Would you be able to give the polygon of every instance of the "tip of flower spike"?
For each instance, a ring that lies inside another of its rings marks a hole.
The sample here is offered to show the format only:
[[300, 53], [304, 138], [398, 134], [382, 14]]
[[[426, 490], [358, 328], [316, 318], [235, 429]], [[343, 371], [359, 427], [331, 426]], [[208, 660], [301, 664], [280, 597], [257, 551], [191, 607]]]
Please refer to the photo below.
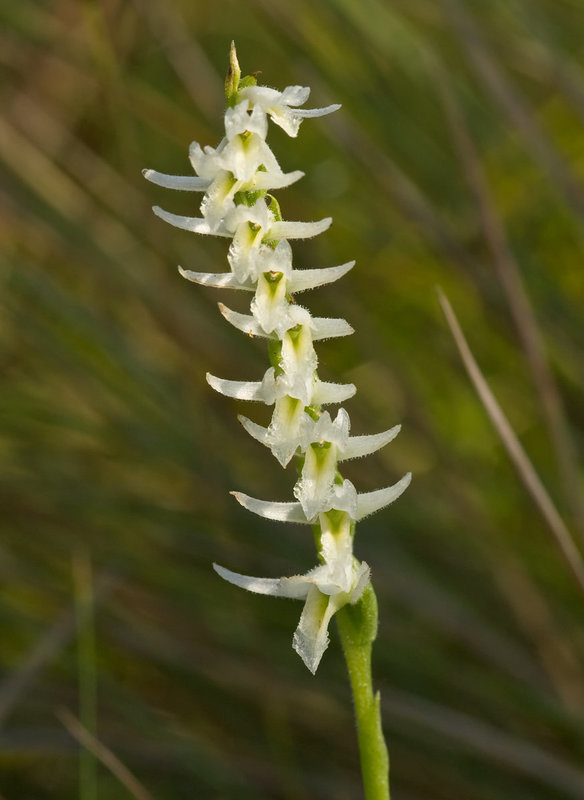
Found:
[[231, 42], [229, 57], [229, 66], [225, 81], [225, 94], [227, 106], [231, 107], [236, 106], [237, 94], [241, 77], [241, 72], [237, 57], [235, 42]]

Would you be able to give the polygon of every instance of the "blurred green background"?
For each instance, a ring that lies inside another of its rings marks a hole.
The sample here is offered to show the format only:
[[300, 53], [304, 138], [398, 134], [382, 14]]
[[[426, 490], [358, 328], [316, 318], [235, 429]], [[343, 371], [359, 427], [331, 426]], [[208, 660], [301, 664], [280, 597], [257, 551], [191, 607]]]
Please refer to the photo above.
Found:
[[[183, 282], [175, 265], [206, 272], [226, 269], [226, 240], [211, 240], [171, 228], [152, 215], [150, 205], [196, 215], [199, 200], [144, 183], [141, 168], [188, 174], [187, 147], [192, 140], [215, 146], [222, 135], [223, 83], [230, 40], [235, 39], [244, 73], [260, 70], [267, 86], [311, 85], [311, 106], [341, 102], [340, 113], [303, 124], [297, 141], [273, 128], [269, 141], [285, 170], [304, 169], [306, 178], [278, 195], [286, 219], [335, 217], [326, 235], [294, 247], [297, 266], [329, 266], [357, 258], [357, 267], [339, 283], [302, 297], [314, 314], [346, 317], [357, 334], [319, 345], [321, 377], [357, 383], [359, 393], [348, 405], [355, 435], [404, 424], [396, 443], [345, 471], [362, 491], [386, 486], [411, 469], [415, 480], [398, 504], [359, 525], [355, 551], [372, 565], [382, 618], [373, 662], [390, 749], [395, 800], [555, 800], [584, 797], [584, 635], [582, 594], [543, 520], [515, 473], [466, 376], [435, 296], [437, 284], [448, 294], [483, 372], [582, 550], [584, 539], [582, 504], [584, 296], [584, 71], [582, 61], [584, 13], [580, 0], [326, 0], [201, 2], [197, 0], [6, 0], [0, 4], [1, 119], [0, 494], [2, 529], [0, 549], [0, 796], [5, 800], [120, 800], [131, 796], [161, 800], [351, 800], [362, 796], [350, 697], [336, 632], [315, 679], [290, 648], [301, 605], [249, 595], [223, 582], [210, 570], [212, 560], [243, 573], [272, 576], [305, 571], [316, 562], [307, 531], [263, 521], [242, 510], [227, 493], [234, 488], [262, 498], [289, 500], [294, 478], [238, 426], [237, 412], [263, 423], [269, 411], [219, 397], [204, 382], [205, 371], [232, 379], [258, 379], [267, 367], [265, 346], [227, 326], [216, 310], [217, 299], [243, 311], [245, 300]], [[77, 744], [61, 708], [91, 723], [94, 676], [97, 682], [97, 736], [142, 784], [129, 789], [100, 764], [95, 794], [89, 762], [80, 794]], [[87, 603], [95, 592], [95, 641]]]

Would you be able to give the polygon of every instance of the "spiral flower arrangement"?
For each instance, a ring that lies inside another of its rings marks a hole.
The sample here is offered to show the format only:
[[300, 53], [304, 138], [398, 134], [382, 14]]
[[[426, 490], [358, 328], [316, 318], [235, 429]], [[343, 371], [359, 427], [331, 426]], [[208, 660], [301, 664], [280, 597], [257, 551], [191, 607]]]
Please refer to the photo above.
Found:
[[153, 212], [170, 224], [192, 232], [231, 239], [228, 252], [229, 271], [216, 274], [179, 269], [183, 278], [207, 286], [251, 293], [250, 315], [239, 313], [220, 303], [219, 308], [226, 321], [248, 335], [267, 339], [270, 365], [260, 381], [233, 381], [207, 374], [207, 382], [218, 392], [232, 398], [260, 402], [274, 407], [270, 424], [265, 428], [245, 417], [238, 417], [248, 434], [270, 449], [283, 468], [296, 458], [299, 476], [293, 491], [295, 502], [267, 502], [239, 492], [233, 493], [242, 507], [271, 520], [304, 524], [315, 529], [319, 563], [303, 575], [277, 578], [249, 577], [214, 564], [218, 575], [235, 585], [256, 593], [304, 600], [304, 606], [292, 644], [310, 671], [315, 672], [329, 641], [328, 626], [332, 616], [347, 604], [354, 605], [361, 599], [370, 580], [370, 567], [353, 556], [353, 544], [356, 522], [392, 503], [409, 486], [410, 473], [391, 487], [359, 494], [352, 482], [342, 477], [339, 469], [341, 462], [373, 453], [393, 440], [401, 426], [371, 435], [351, 436], [349, 414], [342, 407], [334, 417], [322, 407], [344, 402], [355, 394], [355, 385], [324, 382], [319, 377], [314, 342], [354, 333], [346, 320], [315, 317], [295, 300], [296, 294], [339, 280], [353, 267], [355, 262], [321, 269], [295, 269], [289, 240], [310, 238], [329, 229], [331, 217], [314, 222], [284, 221], [272, 190], [285, 188], [303, 176], [302, 171], [283, 172], [266, 140], [269, 119], [295, 138], [303, 118], [323, 116], [339, 109], [338, 104], [316, 109], [300, 109], [307, 100], [311, 89], [292, 85], [281, 91], [258, 85], [254, 76], [242, 77], [233, 44], [226, 86], [225, 136], [216, 148], [192, 143], [189, 154], [196, 176], [173, 176], [146, 169], [143, 176], [162, 187], [203, 193], [199, 217], [179, 216], [155, 207]]

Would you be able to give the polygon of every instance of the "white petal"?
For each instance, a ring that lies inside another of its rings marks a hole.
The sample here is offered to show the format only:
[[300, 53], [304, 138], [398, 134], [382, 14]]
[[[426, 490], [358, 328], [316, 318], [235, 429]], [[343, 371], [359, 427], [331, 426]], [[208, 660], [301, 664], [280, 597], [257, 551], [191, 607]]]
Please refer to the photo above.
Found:
[[246, 431], [255, 439], [259, 442], [269, 447], [268, 436], [268, 429], [253, 422], [242, 415], [238, 415], [238, 419]]
[[269, 280], [270, 273], [261, 271], [257, 276], [257, 284], [256, 293], [250, 307], [251, 312], [258, 323], [266, 333], [271, 333], [287, 321], [289, 303], [286, 296], [286, 278], [284, 273], [277, 273], [273, 276], [277, 282]]
[[289, 396], [285, 396], [276, 400], [273, 415], [268, 429], [265, 443], [269, 446], [273, 454], [282, 466], [286, 467], [293, 455], [306, 439], [306, 428], [310, 427], [313, 423], [309, 416], [304, 413], [304, 403]]
[[310, 238], [320, 234], [328, 229], [332, 222], [332, 218], [330, 217], [315, 222], [283, 221], [273, 223], [270, 229], [269, 234], [270, 238], [277, 239], [299, 239]]
[[261, 138], [265, 140], [268, 130], [268, 123], [265, 112], [260, 107], [254, 107], [252, 110], [247, 122], [247, 126], [246, 130], [257, 134]]
[[226, 320], [235, 327], [250, 336], [255, 336], [267, 338], [276, 338], [273, 336], [269, 336], [259, 324], [253, 316], [239, 313], [232, 310], [227, 307], [222, 303], [218, 303], [219, 310]]
[[307, 406], [312, 404], [313, 400], [314, 379], [312, 374], [305, 374], [299, 372], [291, 376], [284, 373], [281, 377], [280, 389], [283, 393], [279, 396], [288, 395], [294, 399], [300, 400], [303, 405]]
[[263, 392], [263, 387], [262, 382], [235, 381], [220, 379], [207, 372], [206, 379], [210, 386], [220, 393], [228, 397], [243, 400], [260, 401], [264, 401]]
[[301, 171], [294, 171], [290, 173], [277, 173], [260, 171], [255, 174], [252, 183], [255, 190], [267, 189], [265, 190], [284, 188], [292, 184], [304, 176], [305, 173]]
[[261, 396], [264, 403], [268, 405], [272, 405], [280, 398], [284, 397], [288, 392], [288, 383], [285, 375], [280, 375], [276, 376], [274, 367], [270, 367], [263, 376], [262, 383]]
[[350, 437], [339, 455], [339, 461], [362, 457], [375, 452], [389, 443], [397, 436], [401, 429], [401, 425], [397, 425], [392, 428], [381, 433], [369, 435]]
[[296, 576], [280, 578], [281, 590], [281, 596], [296, 599], [305, 599], [309, 591], [314, 584], [308, 576], [302, 575], [298, 575]]
[[335, 282], [349, 272], [355, 264], [355, 260], [339, 266], [319, 269], [314, 269], [292, 270], [289, 280], [289, 287], [291, 292], [295, 293], [318, 287], [330, 283]]
[[331, 618], [339, 606], [337, 596], [328, 596], [321, 593], [316, 587], [312, 587], [309, 591], [299, 624], [293, 638], [293, 646], [309, 670], [314, 674], [329, 643], [328, 626]]
[[292, 85], [287, 87], [281, 92], [280, 103], [284, 105], [296, 107], [302, 105], [307, 101], [310, 94], [310, 88], [297, 85]]
[[228, 260], [232, 270], [242, 282], [250, 278], [255, 281], [259, 264], [259, 255], [261, 251], [261, 240], [273, 222], [273, 215], [269, 210], [264, 199], [260, 198], [251, 208], [240, 204], [229, 215], [225, 222], [226, 227], [236, 232], [229, 248]]
[[159, 217], [168, 223], [176, 227], [193, 232], [202, 234], [222, 236], [230, 238], [232, 234], [226, 231], [225, 232], [212, 230], [208, 222], [203, 218], [198, 218], [176, 215], [165, 211], [159, 207], [155, 206], [152, 210]]
[[259, 106], [267, 111], [275, 106], [284, 105], [301, 105], [308, 99], [310, 92], [310, 88], [295, 85], [287, 87], [282, 91], [270, 87], [254, 85], [240, 89], [240, 97], [249, 99], [252, 104]]
[[304, 118], [313, 117], [319, 117], [337, 110], [341, 106], [337, 104], [317, 109], [302, 109], [292, 108], [282, 103], [265, 110], [271, 117], [274, 123], [278, 125], [291, 137], [296, 137], [301, 123]]
[[218, 575], [234, 585], [252, 592], [265, 595], [278, 596], [294, 599], [302, 599], [306, 598], [311, 584], [302, 576], [296, 576], [277, 579], [252, 577], [233, 572], [213, 562], [213, 567]]
[[393, 502], [404, 492], [411, 482], [411, 473], [407, 473], [401, 480], [392, 486], [387, 488], [357, 495], [357, 514], [356, 519], [360, 520], [367, 516], [380, 510]]
[[277, 106], [279, 107], [274, 107], [268, 112], [273, 122], [280, 127], [291, 137], [297, 137], [301, 121], [300, 116], [296, 114], [294, 110], [284, 106]]
[[246, 182], [252, 180], [260, 165], [264, 165], [268, 172], [281, 174], [282, 171], [271, 149], [258, 133], [250, 133], [244, 142], [238, 135], [231, 139], [222, 151], [217, 161], [218, 166], [232, 173], [236, 179]]
[[207, 179], [194, 176], [178, 176], [165, 174], [149, 169], [144, 169], [142, 172], [144, 178], [153, 183], [163, 187], [185, 191], [206, 191], [211, 181]]
[[221, 154], [228, 142], [227, 139], [223, 139], [215, 149], [207, 145], [203, 150], [197, 142], [192, 142], [189, 148], [189, 159], [193, 168], [198, 175], [204, 178], [212, 180], [221, 168]]
[[313, 341], [326, 339], [350, 335], [354, 333], [354, 329], [345, 320], [341, 319], [323, 318], [316, 317], [312, 319], [312, 337]]
[[349, 437], [350, 427], [350, 419], [348, 413], [344, 408], [340, 408], [332, 425], [332, 429], [329, 435], [329, 440], [335, 442], [339, 447], [343, 447], [346, 443]]
[[228, 108], [225, 113], [224, 119], [226, 134], [229, 140], [233, 139], [234, 137], [247, 131], [252, 132], [265, 139], [267, 132], [267, 121], [265, 116], [259, 108], [260, 113], [248, 114], [249, 104], [249, 100], [244, 100], [233, 108]]
[[292, 86], [286, 88], [282, 93], [267, 87], [255, 87], [247, 87], [242, 90], [241, 96], [249, 99], [257, 108], [261, 108], [263, 112], [269, 114], [273, 122], [281, 127], [291, 136], [296, 137], [302, 117], [296, 113], [296, 109], [289, 106], [298, 106], [306, 101], [310, 92], [309, 87]]
[[[339, 529], [333, 532], [328, 526], [321, 526], [320, 554], [324, 560], [323, 571], [317, 583], [321, 591], [326, 594], [350, 593], [354, 584], [355, 575], [354, 560], [352, 549], [351, 520], [345, 514], [346, 524], [341, 525]], [[326, 515], [321, 515], [320, 520], [327, 519]], [[325, 586], [328, 581], [329, 586]]]
[[328, 487], [316, 487], [301, 478], [294, 488], [294, 494], [301, 503], [306, 517], [313, 524], [317, 516], [332, 510], [343, 511], [353, 520], [357, 519], [358, 504], [357, 500], [358, 496], [354, 485], [346, 478], [341, 485], [331, 483]]
[[356, 392], [356, 387], [352, 384], [341, 384], [318, 381], [313, 389], [312, 398], [312, 403], [316, 405], [322, 405], [330, 403], [338, 403], [343, 402], [353, 396]]
[[276, 596], [280, 594], [280, 579], [260, 578], [242, 575], [231, 571], [217, 564], [213, 563], [213, 567], [219, 576], [231, 583], [239, 587], [255, 593]]
[[250, 134], [245, 143], [238, 136], [231, 140], [223, 152], [221, 160], [221, 166], [226, 170], [232, 173], [239, 180], [247, 182], [251, 180], [262, 161], [262, 144], [266, 145], [257, 134]]
[[302, 510], [300, 503], [294, 502], [281, 502], [263, 501], [239, 492], [231, 492], [237, 501], [246, 509], [264, 518], [279, 521], [309, 524]]
[[370, 579], [370, 567], [364, 562], [362, 562], [354, 578], [354, 587], [350, 596], [350, 603], [354, 604], [360, 600], [367, 585]]
[[305, 515], [312, 523], [319, 512], [330, 510], [333, 506], [328, 503], [331, 498], [333, 484], [337, 462], [337, 448], [330, 443], [320, 444], [315, 442], [306, 448], [304, 463], [301, 475], [293, 490], [294, 495], [301, 504]]
[[186, 270], [179, 266], [178, 269], [182, 277], [199, 284], [209, 286], [215, 288], [225, 288], [238, 289], [248, 291], [254, 291], [255, 287], [250, 282], [242, 284], [232, 272], [224, 273], [203, 273]]
[[283, 467], [287, 466], [290, 460], [306, 438], [305, 427], [311, 421], [307, 414], [304, 414], [304, 405], [300, 402], [296, 405], [292, 397], [283, 397], [275, 401], [276, 405], [269, 427], [265, 428], [240, 415], [238, 418], [245, 429], [254, 439], [269, 448]]
[[226, 109], [224, 116], [224, 122], [226, 135], [229, 140], [245, 131], [247, 126], [249, 102], [248, 100], [243, 100], [233, 107]]
[[233, 213], [231, 222], [234, 228], [245, 223], [254, 223], [266, 230], [270, 227], [274, 220], [273, 215], [268, 208], [264, 198], [259, 198], [252, 207], [245, 205], [238, 205]]
[[310, 325], [301, 325], [296, 329], [287, 330], [283, 337], [281, 353], [281, 365], [290, 383], [306, 386], [311, 393], [314, 379], [314, 373], [317, 367], [317, 356], [313, 346]]
[[342, 104], [332, 104], [326, 107], [311, 109], [295, 109], [294, 112], [295, 115], [305, 118], [311, 118], [318, 117], [332, 113], [340, 109]]
[[307, 447], [309, 443], [316, 442], [331, 442], [336, 445], [339, 450], [342, 450], [345, 446], [349, 436], [350, 424], [349, 416], [345, 409], [340, 408], [333, 423], [332, 419], [328, 411], [322, 412], [317, 420], [312, 423], [312, 430], [307, 432], [311, 439], [305, 443]]
[[234, 195], [239, 189], [241, 182], [235, 181], [229, 172], [223, 170], [219, 172], [211, 183], [203, 199], [200, 209], [205, 220], [209, 223], [210, 229], [214, 232], [221, 229], [228, 214], [235, 209]]
[[352, 519], [357, 519], [358, 507], [358, 496], [355, 488], [350, 480], [345, 479], [341, 485], [334, 484], [332, 488], [332, 496], [329, 502], [327, 510], [338, 509], [336, 510], [344, 511], [349, 514]]

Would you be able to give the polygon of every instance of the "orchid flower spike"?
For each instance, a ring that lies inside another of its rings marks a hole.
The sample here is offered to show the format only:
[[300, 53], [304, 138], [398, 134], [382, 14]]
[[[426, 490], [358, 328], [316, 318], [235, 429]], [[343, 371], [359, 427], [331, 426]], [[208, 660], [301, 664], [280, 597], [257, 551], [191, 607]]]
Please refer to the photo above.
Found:
[[322, 407], [343, 403], [357, 391], [353, 385], [321, 381], [314, 343], [321, 339], [349, 335], [354, 331], [345, 320], [313, 317], [308, 309], [295, 303], [294, 294], [339, 280], [355, 263], [316, 269], [295, 269], [290, 240], [308, 238], [324, 232], [333, 221], [329, 218], [313, 222], [283, 220], [277, 200], [268, 192], [288, 186], [304, 174], [299, 171], [284, 173], [266, 141], [270, 120], [295, 138], [303, 119], [329, 114], [341, 106], [302, 110], [310, 91], [307, 87], [290, 86], [281, 91], [258, 85], [254, 76], [242, 77], [233, 44], [226, 84], [225, 136], [216, 148], [190, 145], [190, 160], [196, 176], [173, 176], [145, 169], [145, 178], [163, 187], [203, 193], [199, 217], [180, 216], [155, 207], [153, 212], [170, 224], [197, 233], [227, 238], [229, 271], [215, 274], [179, 269], [184, 278], [203, 285], [251, 292], [250, 314], [241, 314], [220, 303], [220, 311], [228, 322], [246, 334], [267, 339], [271, 365], [258, 381], [237, 381], [206, 375], [210, 386], [225, 396], [273, 405], [272, 421], [264, 428], [246, 417], [240, 417], [243, 427], [256, 440], [268, 447], [283, 467], [296, 457], [300, 475], [293, 490], [295, 502], [262, 501], [237, 492], [234, 497], [249, 511], [272, 520], [305, 524], [317, 531], [318, 565], [299, 576], [255, 579], [214, 564], [215, 572], [231, 583], [252, 592], [304, 600], [304, 606], [292, 644], [310, 671], [314, 673], [328, 644], [328, 625], [336, 610], [360, 600], [370, 578], [370, 568], [353, 556], [355, 522], [395, 501], [407, 487], [411, 477], [409, 473], [390, 488], [360, 494], [351, 481], [343, 478], [338, 468], [342, 461], [371, 454], [390, 442], [399, 433], [399, 425], [373, 435], [351, 436], [349, 414], [341, 407], [334, 417]]

